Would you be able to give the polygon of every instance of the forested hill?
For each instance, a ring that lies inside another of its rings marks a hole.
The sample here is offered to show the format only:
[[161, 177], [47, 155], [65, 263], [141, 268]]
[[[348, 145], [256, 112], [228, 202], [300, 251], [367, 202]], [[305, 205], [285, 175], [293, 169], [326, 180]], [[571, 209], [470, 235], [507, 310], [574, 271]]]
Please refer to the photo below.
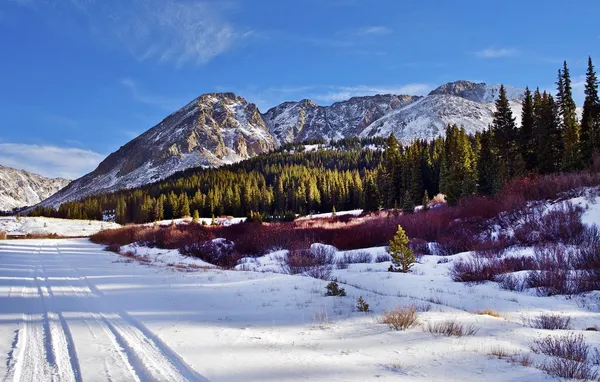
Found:
[[261, 155], [236, 164], [210, 169], [197, 168], [176, 174], [162, 181], [139, 188], [88, 197], [80, 201], [63, 203], [58, 209], [38, 207], [30, 214], [82, 219], [101, 219], [106, 211], [115, 211], [117, 223], [144, 222], [190, 216], [232, 215], [236, 216], [261, 215], [263, 219], [277, 219], [285, 216], [361, 208], [371, 212], [380, 208], [400, 208], [411, 213], [415, 206], [441, 191], [451, 205], [461, 197], [476, 194], [496, 194], [511, 179], [529, 175], [576, 171], [587, 168], [600, 148], [600, 103], [597, 78], [590, 58], [585, 88], [586, 97], [581, 120], [577, 117], [576, 105], [573, 100], [571, 79], [566, 63], [559, 72], [556, 97], [547, 92], [526, 90], [521, 105], [520, 123], [516, 122], [505, 88], [501, 86], [489, 130], [469, 134], [463, 126], [447, 125], [443, 138], [413, 141], [410, 145], [402, 146], [392, 133], [387, 139], [378, 138], [368, 139], [351, 138], [320, 145], [316, 142], [285, 145], [277, 151]]

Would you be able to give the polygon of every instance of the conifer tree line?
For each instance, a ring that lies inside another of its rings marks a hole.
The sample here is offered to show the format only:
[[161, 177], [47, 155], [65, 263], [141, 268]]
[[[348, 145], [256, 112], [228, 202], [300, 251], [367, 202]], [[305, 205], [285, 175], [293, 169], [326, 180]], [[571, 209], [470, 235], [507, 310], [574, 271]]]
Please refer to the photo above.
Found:
[[[413, 212], [415, 206], [442, 192], [449, 204], [455, 204], [461, 197], [476, 194], [492, 195], [500, 190], [507, 181], [520, 176], [582, 170], [589, 166], [593, 155], [600, 147], [600, 99], [598, 93], [598, 82], [592, 61], [589, 57], [586, 76], [585, 97], [582, 114], [579, 121], [573, 96], [570, 72], [566, 62], [558, 72], [555, 96], [546, 91], [526, 89], [522, 99], [521, 125], [517, 125], [504, 89], [501, 85], [492, 124], [484, 131], [471, 135], [463, 127], [452, 125], [446, 127], [445, 136], [429, 141], [419, 139], [403, 147], [392, 134], [387, 138], [350, 138], [329, 142], [319, 140], [285, 145], [275, 152], [264, 154], [236, 164], [210, 169], [190, 169], [176, 174], [160, 182], [135, 189], [88, 197], [79, 201], [65, 203], [56, 210], [51, 208], [37, 208], [30, 214], [79, 219], [101, 219], [105, 211], [114, 211], [116, 221], [120, 223], [137, 223], [191, 216], [207, 217], [224, 215], [241, 216], [257, 215], [276, 220], [291, 215], [359, 209], [373, 211], [384, 208]], [[306, 144], [326, 145], [328, 149], [304, 151]]]

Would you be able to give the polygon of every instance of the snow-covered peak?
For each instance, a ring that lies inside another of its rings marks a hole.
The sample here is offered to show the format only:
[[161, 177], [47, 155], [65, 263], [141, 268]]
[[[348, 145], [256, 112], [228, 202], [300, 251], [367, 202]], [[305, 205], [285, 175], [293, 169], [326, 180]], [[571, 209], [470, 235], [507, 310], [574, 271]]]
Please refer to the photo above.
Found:
[[0, 211], [9, 211], [18, 208], [35, 205], [58, 191], [69, 184], [70, 180], [59, 178], [46, 178], [40, 175], [21, 170], [11, 168], [0, 165]]
[[[476, 83], [464, 80], [457, 81], [444, 84], [429, 93], [429, 95], [451, 95], [461, 97], [475, 102], [484, 103], [489, 103], [493, 102], [498, 98], [501, 85], [496, 84], [490, 85], [483, 83]], [[525, 91], [524, 89], [504, 85], [507, 94], [507, 98], [514, 101], [522, 99]]]

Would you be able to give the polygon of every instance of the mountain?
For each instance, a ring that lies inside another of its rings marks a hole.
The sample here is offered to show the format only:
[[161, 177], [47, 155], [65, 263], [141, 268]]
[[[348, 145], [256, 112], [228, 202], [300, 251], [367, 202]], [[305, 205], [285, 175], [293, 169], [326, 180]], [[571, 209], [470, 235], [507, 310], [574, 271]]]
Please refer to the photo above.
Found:
[[305, 100], [298, 102], [286, 102], [268, 110], [263, 117], [272, 135], [277, 139], [278, 143], [300, 142], [309, 139], [324, 139], [329, 140], [360, 135], [365, 128], [378, 119], [391, 112], [399, 109], [422, 98], [418, 96], [398, 95], [387, 94], [361, 97], [353, 97], [346, 101], [334, 103], [330, 106], [320, 106], [309, 100]]
[[135, 187], [150, 183], [167, 177], [175, 172], [198, 166], [212, 167], [235, 162], [275, 149], [277, 145], [256, 106], [231, 93], [204, 94], [169, 116], [157, 125], [126, 144], [110, 155], [92, 172], [75, 181], [42, 204], [56, 206], [66, 201], [78, 199], [95, 193]]
[[0, 211], [10, 211], [16, 208], [20, 208], [37, 204], [55, 193], [69, 184], [70, 180], [59, 178], [48, 178], [22, 170], [18, 170], [0, 165]]
[[[483, 83], [476, 83], [463, 80], [448, 83], [441, 86], [430, 92], [429, 95], [450, 95], [460, 97], [474, 102], [483, 103], [492, 103], [498, 98], [500, 90], [500, 85], [490, 85]], [[524, 95], [524, 89], [509, 86], [505, 86], [506, 95], [509, 100], [519, 101], [523, 99]]]
[[[408, 143], [415, 139], [430, 139], [444, 135], [447, 124], [454, 124], [465, 127], [468, 133], [474, 133], [488, 127], [492, 122], [495, 109], [494, 103], [480, 103], [452, 95], [434, 94], [423, 98], [405, 107], [386, 115], [373, 123], [361, 133], [359, 137], [388, 136], [392, 133], [403, 143]], [[509, 101], [517, 123], [520, 124], [521, 106], [520, 102]]]
[[[430, 139], [443, 135], [445, 126], [449, 123], [463, 124], [470, 133], [487, 128], [491, 121], [499, 86], [465, 81], [456, 81], [439, 87], [426, 96], [394, 95], [381, 95], [357, 97], [327, 106], [321, 106], [309, 100], [283, 103], [261, 114], [255, 105], [232, 93], [214, 93], [202, 95], [155, 126], [109, 155], [94, 171], [77, 180], [44, 202], [44, 206], [57, 206], [66, 201], [78, 199], [92, 194], [139, 186], [163, 179], [175, 172], [198, 166], [213, 167], [235, 162], [272, 150], [282, 144], [310, 139], [337, 139], [356, 136], [367, 137], [394, 134], [405, 143], [417, 138]], [[508, 95], [518, 120], [523, 90], [508, 87]]]

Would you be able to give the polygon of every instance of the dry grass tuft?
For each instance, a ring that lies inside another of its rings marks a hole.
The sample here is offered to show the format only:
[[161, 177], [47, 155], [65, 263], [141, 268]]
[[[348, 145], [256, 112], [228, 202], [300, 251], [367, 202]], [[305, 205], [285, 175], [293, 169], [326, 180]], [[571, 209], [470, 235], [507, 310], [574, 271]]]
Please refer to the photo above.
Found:
[[477, 315], [486, 315], [498, 318], [502, 318], [500, 314], [490, 309], [484, 309], [486, 310], [481, 310], [476, 312]]
[[414, 327], [418, 325], [418, 320], [416, 312], [416, 308], [412, 305], [408, 306], [398, 306], [392, 310], [384, 312], [383, 316], [379, 318], [378, 322], [382, 324], [386, 324], [390, 329], [398, 331], [405, 330]]
[[453, 319], [449, 319], [441, 322], [433, 323], [429, 323], [424, 329], [426, 331], [435, 335], [441, 335], [449, 337], [452, 336], [459, 337], [468, 336], [472, 336], [476, 334], [479, 329], [471, 325], [466, 326]]

